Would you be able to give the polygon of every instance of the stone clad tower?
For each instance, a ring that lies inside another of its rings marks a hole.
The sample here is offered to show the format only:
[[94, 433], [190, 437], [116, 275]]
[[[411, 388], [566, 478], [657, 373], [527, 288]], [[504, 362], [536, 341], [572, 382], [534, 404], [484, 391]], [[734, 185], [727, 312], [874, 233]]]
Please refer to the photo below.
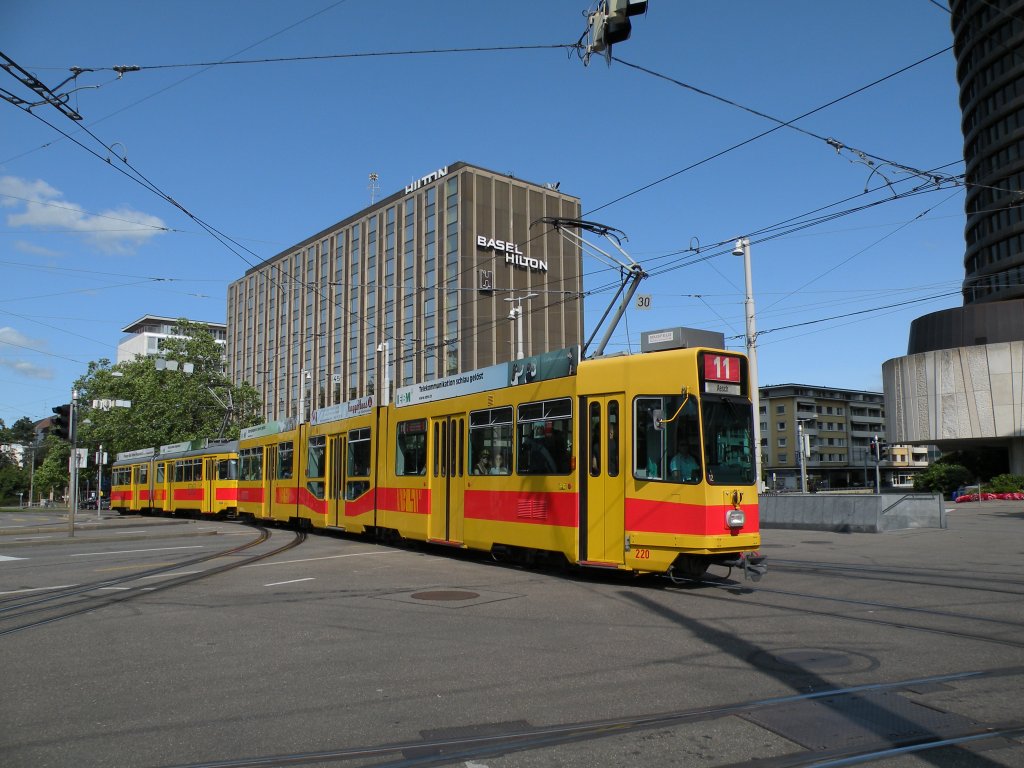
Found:
[[1007, 448], [1011, 472], [1024, 475], [1024, 0], [951, 0], [951, 19], [959, 85], [967, 187], [963, 295], [963, 306], [923, 315], [911, 324], [907, 355], [882, 364], [889, 440], [900, 443], [932, 443], [945, 451], [984, 446]]

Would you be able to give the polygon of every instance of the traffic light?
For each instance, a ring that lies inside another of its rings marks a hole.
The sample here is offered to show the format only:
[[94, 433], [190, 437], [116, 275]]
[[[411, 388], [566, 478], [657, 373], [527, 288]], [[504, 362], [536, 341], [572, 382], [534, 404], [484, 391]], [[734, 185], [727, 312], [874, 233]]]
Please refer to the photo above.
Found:
[[51, 419], [50, 433], [66, 441], [70, 440], [71, 420], [71, 404], [64, 404], [51, 408], [54, 415]]
[[601, 0], [596, 11], [589, 16], [591, 43], [588, 48], [588, 53], [603, 52], [610, 65], [612, 45], [627, 40], [631, 33], [631, 23], [629, 17], [647, 12], [647, 0]]
[[870, 453], [872, 458], [876, 463], [881, 461], [886, 456], [888, 449], [888, 447], [884, 440], [881, 439], [876, 436], [871, 438], [870, 443]]

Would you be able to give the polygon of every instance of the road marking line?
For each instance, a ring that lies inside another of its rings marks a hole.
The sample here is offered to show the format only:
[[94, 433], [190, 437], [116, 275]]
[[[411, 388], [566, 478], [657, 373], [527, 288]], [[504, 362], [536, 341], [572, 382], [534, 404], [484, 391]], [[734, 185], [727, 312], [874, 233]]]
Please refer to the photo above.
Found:
[[132, 553], [161, 551], [190, 549], [203, 548], [204, 545], [192, 545], [190, 546], [168, 547], [147, 549], [127, 550], [104, 552], [82, 553], [71, 554], [70, 557], [83, 556], [114, 555]]
[[71, 584], [69, 585], [60, 585], [36, 588], [28, 588], [19, 590], [0, 592], [0, 595], [9, 595], [30, 592], [42, 591], [69, 588], [79, 586], [76, 584]]
[[26, 558], [24, 558], [9, 556], [0, 555], [0, 561], [7, 561], [22, 560]]
[[284, 561], [279, 561], [241, 566], [243, 568], [262, 567], [267, 566], [308, 562], [331, 559], [362, 556], [400, 554], [397, 552], [361, 552], [355, 553], [303, 559]]
[[129, 587], [101, 587], [97, 590], [105, 590], [122, 591], [126, 591], [132, 589]]
[[313, 580], [316, 578], [312, 577], [308, 577], [306, 578], [298, 579], [273, 583], [265, 584], [262, 586], [266, 587], [283, 585]]

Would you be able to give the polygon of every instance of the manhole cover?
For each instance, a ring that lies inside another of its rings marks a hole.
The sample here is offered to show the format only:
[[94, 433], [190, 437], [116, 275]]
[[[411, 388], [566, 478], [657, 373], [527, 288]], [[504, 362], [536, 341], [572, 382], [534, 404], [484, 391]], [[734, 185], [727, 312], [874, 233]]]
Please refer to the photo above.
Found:
[[420, 600], [443, 601], [449, 601], [472, 600], [481, 596], [477, 593], [469, 591], [451, 590], [439, 590], [435, 591], [428, 591], [413, 593], [410, 597]]

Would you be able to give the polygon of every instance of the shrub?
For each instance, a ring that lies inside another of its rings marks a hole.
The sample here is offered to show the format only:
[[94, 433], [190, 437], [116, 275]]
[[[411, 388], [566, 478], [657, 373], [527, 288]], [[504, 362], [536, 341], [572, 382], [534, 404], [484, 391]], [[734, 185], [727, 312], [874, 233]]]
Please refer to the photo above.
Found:
[[1009, 474], [1001, 474], [992, 478], [986, 485], [985, 490], [995, 493], [1009, 493], [1021, 491], [1024, 487], [1024, 476]]
[[970, 472], [966, 467], [955, 464], [935, 463], [914, 478], [914, 490], [939, 492], [947, 496], [961, 486], [971, 482], [972, 478]]

